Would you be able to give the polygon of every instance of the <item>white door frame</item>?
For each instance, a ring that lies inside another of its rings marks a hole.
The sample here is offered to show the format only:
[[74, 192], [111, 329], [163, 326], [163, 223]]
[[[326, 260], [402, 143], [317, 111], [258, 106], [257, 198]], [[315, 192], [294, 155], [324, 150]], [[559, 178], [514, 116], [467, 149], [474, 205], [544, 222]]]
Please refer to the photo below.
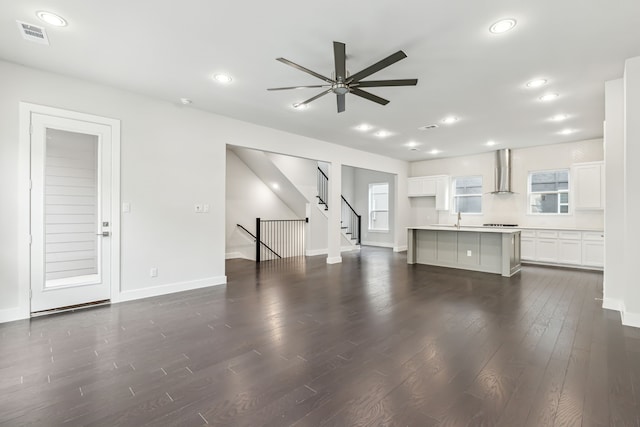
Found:
[[31, 167], [31, 114], [36, 113], [70, 119], [103, 124], [111, 127], [112, 139], [111, 153], [112, 157], [111, 184], [112, 188], [111, 225], [111, 302], [119, 301], [120, 289], [120, 142], [120, 120], [108, 118], [51, 107], [23, 102], [19, 102], [19, 141], [20, 147], [18, 171], [19, 176], [18, 185], [18, 246], [19, 280], [19, 310], [20, 318], [29, 318], [31, 314], [30, 300], [31, 284], [31, 199], [30, 195]]

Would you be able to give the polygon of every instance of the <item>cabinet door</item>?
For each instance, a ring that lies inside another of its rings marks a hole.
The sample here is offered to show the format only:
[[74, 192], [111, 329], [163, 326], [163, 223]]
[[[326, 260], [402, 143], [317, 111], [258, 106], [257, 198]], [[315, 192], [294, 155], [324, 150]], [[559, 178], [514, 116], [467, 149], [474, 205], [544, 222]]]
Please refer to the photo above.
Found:
[[535, 238], [521, 237], [521, 259], [524, 260], [535, 261]]
[[594, 163], [578, 164], [573, 165], [573, 172], [572, 177], [574, 184], [575, 195], [574, 198], [574, 206], [576, 210], [587, 209], [603, 209], [603, 162], [592, 162]]
[[424, 195], [429, 196], [435, 196], [436, 194], [437, 180], [436, 178], [428, 177], [424, 177], [423, 180], [423, 191]]
[[536, 244], [536, 261], [548, 262], [553, 263], [558, 263], [558, 239], [550, 239], [538, 238]]
[[448, 175], [442, 177], [438, 177], [436, 183], [436, 210], [449, 210], [449, 192], [450, 184]]
[[574, 240], [558, 240], [558, 262], [565, 264], [573, 264], [578, 265], [582, 263], [582, 245], [580, 240]]
[[424, 181], [423, 177], [411, 177], [413, 178], [408, 178], [408, 196], [411, 197], [422, 196], [423, 194], [423, 181]]
[[583, 260], [582, 264], [586, 266], [597, 267], [604, 267], [604, 242], [600, 241], [594, 241], [584, 240], [582, 243]]

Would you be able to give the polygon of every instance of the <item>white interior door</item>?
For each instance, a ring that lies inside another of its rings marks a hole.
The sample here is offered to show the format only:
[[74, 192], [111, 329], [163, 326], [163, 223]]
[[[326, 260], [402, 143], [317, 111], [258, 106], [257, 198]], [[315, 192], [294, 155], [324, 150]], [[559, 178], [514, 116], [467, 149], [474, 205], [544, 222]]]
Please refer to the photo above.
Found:
[[31, 313], [110, 299], [111, 227], [111, 127], [107, 125], [32, 113], [31, 126], [31, 237]]

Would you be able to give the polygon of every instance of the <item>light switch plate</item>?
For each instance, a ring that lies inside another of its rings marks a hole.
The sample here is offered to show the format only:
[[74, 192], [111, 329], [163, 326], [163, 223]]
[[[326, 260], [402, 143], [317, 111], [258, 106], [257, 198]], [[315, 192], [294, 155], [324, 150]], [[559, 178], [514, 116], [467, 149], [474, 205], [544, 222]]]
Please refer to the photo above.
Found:
[[131, 206], [129, 202], [123, 202], [122, 205], [122, 212], [125, 213], [129, 213], [131, 210]]
[[472, 252], [471, 250], [467, 250], [467, 256], [470, 257], [472, 256]]
[[204, 213], [208, 213], [210, 210], [210, 205], [208, 204], [204, 204], [203, 207], [203, 211]]
[[195, 212], [198, 213], [202, 213], [203, 209], [201, 204], [195, 204], [194, 209]]

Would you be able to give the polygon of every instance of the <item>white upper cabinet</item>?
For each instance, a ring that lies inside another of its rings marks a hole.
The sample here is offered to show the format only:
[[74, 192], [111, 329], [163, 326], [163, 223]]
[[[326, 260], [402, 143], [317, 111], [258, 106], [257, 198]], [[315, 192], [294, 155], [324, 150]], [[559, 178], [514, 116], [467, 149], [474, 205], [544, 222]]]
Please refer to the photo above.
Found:
[[408, 178], [408, 197], [415, 197], [436, 196], [436, 210], [448, 210], [449, 206], [449, 190], [450, 184], [449, 177], [445, 175], [437, 175], [435, 176], [430, 176], [414, 177]]
[[576, 210], [599, 210], [604, 209], [604, 162], [590, 162], [588, 163], [579, 163], [572, 165], [572, 177], [574, 192], [574, 206]]

